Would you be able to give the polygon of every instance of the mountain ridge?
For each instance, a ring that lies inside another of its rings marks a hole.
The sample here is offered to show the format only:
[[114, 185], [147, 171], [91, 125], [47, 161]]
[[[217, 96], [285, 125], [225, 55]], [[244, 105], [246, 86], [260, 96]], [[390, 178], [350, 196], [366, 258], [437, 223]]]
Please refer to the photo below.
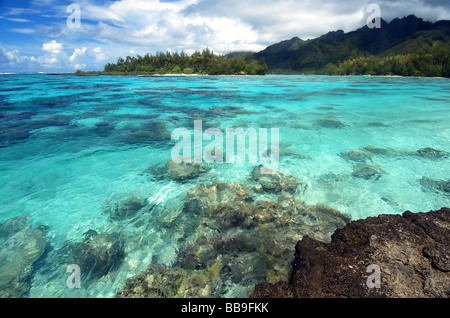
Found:
[[306, 40], [296, 37], [273, 44], [254, 55], [256, 59], [264, 59], [271, 71], [280, 72], [290, 72], [324, 74], [338, 72], [339, 66], [342, 62], [354, 59], [371, 56], [382, 59], [393, 55], [422, 54], [433, 54], [433, 48], [437, 46], [444, 46], [442, 50], [447, 51], [445, 62], [446, 68], [441, 75], [449, 76], [448, 63], [448, 57], [450, 49], [450, 20], [442, 20], [432, 23], [412, 15], [401, 18], [395, 18], [389, 23], [381, 18], [381, 28], [370, 28], [366, 25], [355, 30], [346, 33], [341, 30], [331, 31], [315, 39]]

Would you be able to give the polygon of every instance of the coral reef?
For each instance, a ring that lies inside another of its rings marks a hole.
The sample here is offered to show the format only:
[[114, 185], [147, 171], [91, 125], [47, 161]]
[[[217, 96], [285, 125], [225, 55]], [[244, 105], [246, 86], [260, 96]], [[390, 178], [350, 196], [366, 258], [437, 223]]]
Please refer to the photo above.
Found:
[[[331, 242], [323, 243], [306, 236], [296, 244], [292, 275], [289, 282], [283, 281], [275, 284], [261, 283], [257, 285], [251, 297], [279, 297], [283, 298], [298, 297], [348, 297], [355, 298], [378, 297], [399, 297], [403, 298], [418, 297], [431, 297], [448, 298], [450, 294], [450, 260], [449, 256], [450, 246], [450, 209], [444, 208], [438, 211], [431, 211], [427, 213], [414, 213], [407, 211], [400, 215], [382, 215], [352, 222], [333, 234]], [[377, 279], [372, 276], [376, 271], [370, 270], [372, 264], [380, 268], [378, 286], [371, 284]]]

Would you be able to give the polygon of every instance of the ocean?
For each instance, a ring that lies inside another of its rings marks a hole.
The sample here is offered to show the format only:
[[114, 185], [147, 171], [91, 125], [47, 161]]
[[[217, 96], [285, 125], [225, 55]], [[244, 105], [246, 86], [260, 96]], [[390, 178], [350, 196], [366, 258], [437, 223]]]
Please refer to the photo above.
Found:
[[[204, 295], [208, 297], [246, 297], [258, 281], [273, 279], [273, 267], [278, 272], [288, 261], [278, 264], [253, 242], [250, 249], [239, 248], [233, 252], [216, 252], [192, 266], [180, 255], [201, 238], [207, 240], [257, 232], [260, 241], [282, 229], [282, 211], [272, 207], [270, 221], [257, 221], [253, 214], [251, 224], [237, 219], [225, 224], [207, 218], [218, 211], [215, 207], [205, 212], [205, 196], [198, 199], [191, 190], [205, 184], [207, 191], [228, 191], [214, 202], [229, 209], [239, 193], [216, 183], [242, 185], [245, 196], [239, 203], [261, 212], [261, 202], [279, 202], [284, 192], [267, 186], [254, 176], [255, 162], [198, 164], [175, 176], [168, 163], [177, 140], [172, 140], [172, 134], [178, 127], [194, 132], [194, 123], [201, 120], [203, 132], [211, 128], [224, 133], [229, 128], [277, 130], [279, 143], [278, 170], [297, 179], [298, 188], [283, 188], [304, 207], [317, 206], [326, 207], [354, 220], [385, 214], [400, 214], [405, 211], [424, 212], [449, 206], [450, 136], [450, 80], [443, 78], [419, 78], [356, 76], [195, 76], [183, 77], [87, 76], [36, 74], [1, 74], [0, 79], [0, 223], [0, 284], [4, 297], [112, 297], [125, 286], [126, 281], [144, 272], [152, 265], [180, 268], [188, 275], [211, 268], [220, 260], [219, 281]], [[293, 242], [310, 230], [326, 241], [331, 230], [314, 217], [309, 222], [299, 213], [297, 227], [289, 225]], [[68, 265], [80, 263], [81, 288], [74, 288], [68, 282]], [[238, 263], [254, 264], [245, 270]], [[295, 243], [286, 253], [293, 256]], [[244, 145], [251, 149], [250, 140]]]

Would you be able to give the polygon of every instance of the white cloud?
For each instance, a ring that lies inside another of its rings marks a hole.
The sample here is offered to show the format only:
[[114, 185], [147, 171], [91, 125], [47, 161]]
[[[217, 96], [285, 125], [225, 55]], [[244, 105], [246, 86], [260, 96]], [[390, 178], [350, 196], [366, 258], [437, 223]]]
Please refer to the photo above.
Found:
[[80, 70], [86, 68], [86, 64], [76, 64], [72, 66], [74, 67], [73, 68], [77, 70]]
[[95, 57], [95, 61], [98, 62], [102, 62], [106, 60], [106, 56], [103, 52], [101, 47], [97, 47], [92, 50], [92, 51]]
[[[121, 0], [103, 6], [90, 3], [81, 6], [85, 17], [99, 22], [92, 35], [105, 41], [163, 48], [168, 47], [175, 49], [198, 49], [207, 46], [222, 52], [237, 49], [246, 49], [259, 50], [266, 46], [297, 35], [304, 39], [317, 37], [330, 31], [341, 29], [347, 32], [363, 26], [365, 22], [364, 11], [373, 0], [353, 0], [345, 1], [327, 0], [323, 1], [307, 0], [302, 1], [294, 0], [275, 1], [271, 0], [229, 0], [225, 1], [207, 0], [190, 0], [170, 2], [163, 2], [156, 0]], [[401, 17], [413, 13], [428, 19], [449, 18], [450, 14], [445, 1], [435, 0], [390, 1], [379, 0], [383, 18], [388, 21], [397, 16]]]
[[56, 42], [56, 40], [52, 40], [52, 41], [47, 43], [43, 43], [42, 49], [44, 52], [48, 52], [54, 54], [58, 54], [62, 51], [63, 45], [64, 44]]
[[103, 69], [104, 63], [106, 56], [103, 52], [101, 47], [97, 47], [90, 49], [84, 45], [82, 48], [74, 48], [72, 55], [69, 56], [64, 50], [64, 44], [53, 40], [42, 44], [42, 55], [36, 56], [24, 56], [17, 50], [8, 50], [0, 44], [0, 70], [3, 72], [33, 72], [45, 70], [46, 71], [57, 71], [70, 72], [79, 69], [93, 69], [91, 68]]
[[[207, 0], [185, 0], [170, 2], [162, 2], [158, 0], [121, 0], [101, 5], [85, 0], [80, 4], [83, 20], [96, 21], [96, 25], [83, 24], [82, 31], [86, 37], [91, 37], [109, 44], [120, 43], [157, 50], [169, 47], [175, 50], [201, 49], [207, 46], [220, 53], [227, 53], [232, 50], [262, 50], [268, 45], [296, 36], [306, 39], [316, 37], [332, 30], [342, 29], [349, 31], [362, 26], [364, 22], [362, 11], [372, 0], [352, 0], [346, 2], [327, 0], [319, 3], [313, 0], [300, 1], [294, 0], [275, 1], [269, 0], [229, 0], [225, 1]], [[129, 49], [120, 53], [128, 55]]]
[[8, 29], [10, 30], [17, 33], [28, 34], [32, 34], [36, 31], [34, 29], [26, 28], [11, 28], [13, 29]]
[[44, 56], [38, 58], [39, 63], [45, 68], [61, 69], [61, 68], [65, 67], [68, 59], [67, 54], [63, 50], [64, 45], [54, 40], [51, 41], [46, 43], [43, 43], [42, 48], [43, 53], [44, 51]]
[[[253, 26], [237, 17], [226, 17], [203, 15], [198, 16], [189, 14], [185, 9], [197, 4], [199, 0], [184, 0], [173, 2], [161, 2], [157, 0], [123, 0], [102, 6], [87, 2], [80, 5], [83, 19], [98, 22], [94, 24], [83, 23], [79, 35], [96, 39], [109, 44], [123, 43], [129, 46], [147, 47], [147, 51], [161, 50], [169, 47], [175, 50], [201, 49], [209, 47], [216, 51], [228, 53], [230, 49], [239, 49], [243, 47], [255, 49], [263, 49], [264, 47], [258, 44], [258, 35], [254, 30]], [[119, 54], [130, 54], [129, 48]]]
[[10, 64], [17, 63], [21, 61], [21, 56], [20, 56], [18, 51], [16, 50], [11, 51], [7, 51], [4, 47], [0, 45], [0, 65], [5, 64]]
[[28, 72], [32, 71], [33, 67], [39, 64], [37, 60], [33, 57], [30, 58], [22, 55], [20, 53], [18, 50], [11, 50], [9, 51], [0, 44], [0, 68], [1, 72]]
[[87, 48], [85, 47], [81, 48], [83, 49], [78, 49], [76, 48], [73, 53], [71, 57], [69, 58], [70, 62], [72, 62], [78, 57], [76, 56], [81, 56], [85, 55], [85, 54], [87, 50]]
[[80, 48], [75, 48], [72, 55], [69, 57], [67, 66], [74, 69], [81, 69], [85, 70], [88, 66], [91, 68], [99, 69], [103, 69], [105, 62], [107, 58], [101, 47], [95, 47], [89, 50], [86, 46], [79, 49]]
[[23, 23], [27, 22], [31, 22], [30, 20], [22, 18], [12, 18], [8, 17], [0, 16], [0, 19], [5, 19], [9, 21]]

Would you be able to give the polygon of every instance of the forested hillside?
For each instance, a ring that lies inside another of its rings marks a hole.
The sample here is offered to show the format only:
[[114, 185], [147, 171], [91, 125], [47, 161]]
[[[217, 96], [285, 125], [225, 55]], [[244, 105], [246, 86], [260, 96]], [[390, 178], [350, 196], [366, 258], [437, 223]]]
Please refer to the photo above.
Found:
[[450, 21], [439, 21], [435, 23], [427, 22], [412, 15], [401, 19], [395, 19], [388, 23], [381, 21], [381, 29], [371, 29], [365, 26], [355, 31], [345, 33], [341, 30], [328, 33], [318, 38], [305, 41], [298, 38], [298, 37], [272, 45], [260, 52], [255, 54], [255, 58], [264, 58], [270, 70], [276, 73], [339, 74], [357, 74], [423, 76], [450, 76], [449, 56], [450, 52]]

